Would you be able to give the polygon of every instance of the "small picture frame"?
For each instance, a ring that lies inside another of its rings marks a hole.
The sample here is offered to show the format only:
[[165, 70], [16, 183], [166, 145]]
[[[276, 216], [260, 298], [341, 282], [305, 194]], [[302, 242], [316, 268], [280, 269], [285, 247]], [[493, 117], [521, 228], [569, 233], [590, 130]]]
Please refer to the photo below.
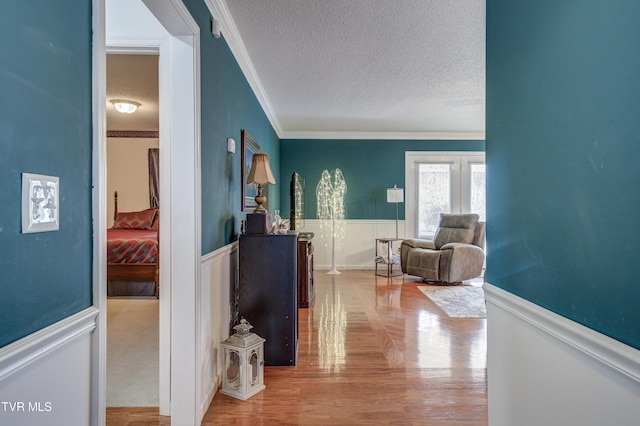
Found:
[[241, 164], [242, 162], [241, 171], [242, 203], [242, 211], [253, 211], [257, 206], [255, 199], [257, 192], [257, 184], [247, 184], [246, 180], [251, 169], [253, 154], [260, 151], [260, 147], [244, 128], [241, 132]]
[[26, 173], [22, 173], [22, 233], [31, 233], [53, 231], [59, 230], [59, 178], [57, 177]]

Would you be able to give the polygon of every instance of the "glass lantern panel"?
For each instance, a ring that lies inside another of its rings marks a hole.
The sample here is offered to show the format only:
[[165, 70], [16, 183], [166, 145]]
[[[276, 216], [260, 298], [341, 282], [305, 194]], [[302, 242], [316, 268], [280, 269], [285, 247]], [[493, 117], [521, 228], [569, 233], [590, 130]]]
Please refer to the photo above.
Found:
[[250, 382], [251, 385], [255, 385], [259, 375], [258, 366], [258, 356], [254, 349], [251, 354], [249, 359], [249, 363], [251, 371]]
[[240, 371], [240, 357], [238, 353], [234, 351], [229, 351], [227, 359], [226, 378], [228, 384], [232, 389], [237, 390], [239, 389], [241, 384]]

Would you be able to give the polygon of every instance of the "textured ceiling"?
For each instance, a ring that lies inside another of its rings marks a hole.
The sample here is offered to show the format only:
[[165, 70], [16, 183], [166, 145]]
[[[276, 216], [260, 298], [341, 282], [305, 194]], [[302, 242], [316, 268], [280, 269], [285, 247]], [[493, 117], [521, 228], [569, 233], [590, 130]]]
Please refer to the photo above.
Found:
[[[107, 131], [157, 131], [159, 122], [158, 95], [159, 90], [158, 81], [158, 55], [151, 55], [108, 54], [107, 59]], [[134, 114], [119, 114], [109, 101], [113, 99], [126, 99], [135, 101], [141, 104]]]
[[[484, 138], [485, 104], [485, 0], [206, 0], [213, 15], [221, 21], [223, 35], [226, 39], [280, 138], [436, 138]], [[117, 113], [111, 104], [107, 105], [107, 130], [158, 130], [158, 57], [153, 55], [111, 55], [107, 57], [107, 99], [128, 98], [142, 103], [137, 113], [129, 115]]]
[[246, 55], [240, 62], [245, 74], [254, 72], [253, 86], [259, 85], [259, 97], [281, 137], [322, 137], [322, 133], [377, 133], [401, 136], [407, 132], [427, 137], [447, 133], [456, 136], [483, 137], [485, 116], [485, 0], [209, 0], [213, 12], [221, 16], [223, 34], [237, 55]]

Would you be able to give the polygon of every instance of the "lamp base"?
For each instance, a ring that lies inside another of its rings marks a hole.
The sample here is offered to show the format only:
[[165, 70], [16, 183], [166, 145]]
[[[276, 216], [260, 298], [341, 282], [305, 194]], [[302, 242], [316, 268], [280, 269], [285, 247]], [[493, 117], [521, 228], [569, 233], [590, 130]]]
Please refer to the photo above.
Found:
[[270, 233], [272, 221], [271, 214], [267, 213], [251, 213], [246, 215], [246, 234], [266, 234]]

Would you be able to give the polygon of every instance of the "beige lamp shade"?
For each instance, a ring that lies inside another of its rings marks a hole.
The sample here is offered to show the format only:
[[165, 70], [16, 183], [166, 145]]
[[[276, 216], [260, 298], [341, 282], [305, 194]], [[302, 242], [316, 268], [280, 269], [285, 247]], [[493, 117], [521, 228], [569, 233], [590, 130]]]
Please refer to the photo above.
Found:
[[268, 154], [264, 153], [255, 153], [253, 155], [251, 168], [247, 180], [247, 184], [255, 183], [256, 184], [275, 184], [276, 182], [270, 167]]

